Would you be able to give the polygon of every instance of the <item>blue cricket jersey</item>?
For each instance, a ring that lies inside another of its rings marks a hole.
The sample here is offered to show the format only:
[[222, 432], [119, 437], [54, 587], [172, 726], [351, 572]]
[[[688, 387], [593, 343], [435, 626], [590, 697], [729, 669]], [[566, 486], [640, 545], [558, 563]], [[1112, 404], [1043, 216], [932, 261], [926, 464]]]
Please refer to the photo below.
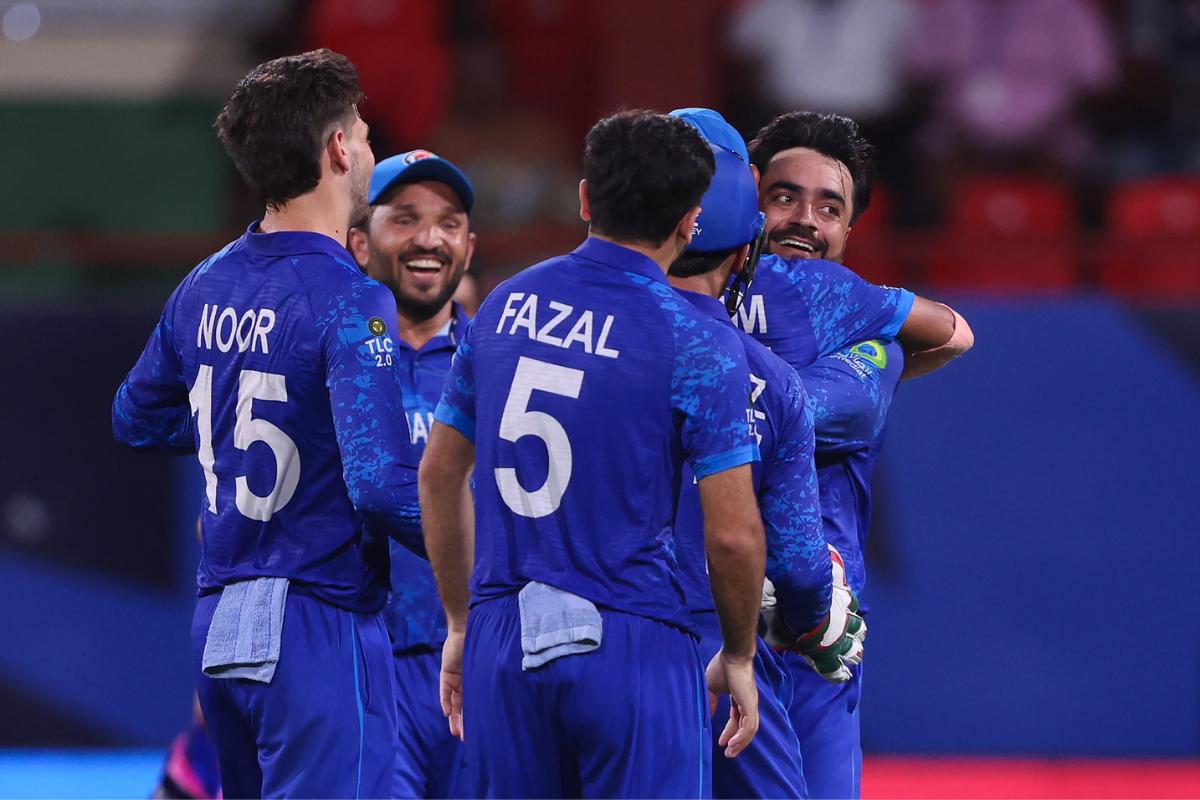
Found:
[[[815, 444], [813, 421], [802, 382], [795, 370], [747, 334], [739, 332], [750, 372], [751, 392], [750, 424], [762, 458], [754, 467], [754, 482], [767, 539], [767, 576], [775, 586], [780, 609], [792, 629], [803, 632], [818, 626], [828, 611], [831, 597], [831, 563], [822, 528], [814, 454]], [[699, 616], [697, 627], [712, 632], [714, 608], [704, 548], [704, 526], [698, 488], [689, 471], [685, 470], [676, 527], [682, 577], [689, 613]], [[679, 291], [680, 295], [717, 324], [733, 328], [723, 302], [697, 292]]]
[[859, 342], [871, 339], [893, 340], [911, 311], [915, 296], [907, 290], [873, 285], [842, 266], [829, 261], [798, 259], [786, 260], [774, 255], [763, 255], [759, 263], [754, 281], [735, 319], [739, 327], [749, 333], [797, 370], [802, 370], [817, 359]]
[[733, 329], [714, 325], [670, 288], [663, 270], [646, 255], [591, 237], [570, 254], [531, 267], [498, 287], [486, 300], [459, 347], [436, 418], [475, 441], [476, 563], [472, 578], [472, 603], [507, 595], [535, 580], [569, 591], [604, 607], [688, 628], [676, 562], [675, 511], [685, 459], [700, 478], [755, 461], [759, 457], [746, 418], [750, 385], [744, 352]]
[[134, 447], [197, 454], [205, 476], [199, 585], [201, 594], [240, 580], [263, 576], [288, 577], [296, 588], [330, 604], [353, 611], [375, 612], [385, 603], [388, 586], [388, 543], [366, 529], [402, 538], [421, 548], [415, 470], [395, 360], [396, 305], [389, 290], [363, 275], [340, 244], [327, 236], [306, 232], [259, 233], [255, 222], [243, 236], [197, 266], [173, 292], [145, 349], [117, 393], [112, 407], [115, 438]]
[[[446, 619], [430, 563], [405, 547], [393, 542], [391, 549], [392, 593], [386, 615], [396, 653], [416, 648], [440, 649], [446, 638]], [[422, 455], [458, 342], [469, 326], [469, 319], [460, 305], [453, 302], [452, 318], [446, 330], [433, 337], [417, 351], [402, 340], [397, 340], [396, 357], [400, 366], [404, 408], [406, 413], [414, 451], [418, 458]]]
[[903, 370], [904, 354], [899, 344], [870, 340], [822, 358], [800, 372], [809, 395], [816, 425], [818, 478], [826, 539], [841, 552], [846, 565], [848, 581], [861, 601], [866, 579], [864, 556], [871, 515], [871, 480], [885, 433], [888, 413]]

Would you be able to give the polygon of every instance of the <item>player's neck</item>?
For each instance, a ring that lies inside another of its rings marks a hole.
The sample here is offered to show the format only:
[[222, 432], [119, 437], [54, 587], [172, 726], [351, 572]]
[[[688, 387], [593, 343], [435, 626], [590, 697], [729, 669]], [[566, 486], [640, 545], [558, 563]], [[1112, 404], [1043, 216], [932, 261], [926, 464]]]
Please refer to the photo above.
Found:
[[350, 218], [349, 199], [343, 191], [336, 194], [330, 191], [331, 187], [320, 185], [315, 189], [294, 199], [275, 209], [267, 208], [259, 228], [264, 234], [290, 231], [319, 233], [330, 237], [345, 246]]
[[680, 254], [680, 250], [673, 236], [669, 237], [660, 245], [656, 246], [643, 242], [631, 242], [617, 239], [598, 233], [593, 229], [589, 229], [589, 237], [609, 242], [642, 254], [654, 261], [665, 273]]
[[667, 276], [669, 283], [675, 288], [700, 294], [719, 299], [729, 281], [729, 269], [718, 268], [703, 274], [686, 277]]
[[443, 329], [450, 321], [453, 314], [453, 306], [452, 302], [447, 302], [438, 312], [431, 317], [421, 320], [416, 320], [408, 316], [401, 310], [398, 314], [399, 338], [415, 350], [419, 350]]

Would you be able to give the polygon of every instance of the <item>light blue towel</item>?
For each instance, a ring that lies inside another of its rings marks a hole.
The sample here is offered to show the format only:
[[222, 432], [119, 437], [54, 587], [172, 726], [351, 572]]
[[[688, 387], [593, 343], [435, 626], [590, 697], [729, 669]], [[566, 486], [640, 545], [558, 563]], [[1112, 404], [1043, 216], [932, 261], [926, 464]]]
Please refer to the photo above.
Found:
[[203, 673], [212, 678], [239, 678], [268, 683], [272, 680], [279, 657], [285, 603], [289, 582], [284, 578], [263, 577], [231, 584], [224, 588], [209, 627], [202, 660]]
[[518, 594], [521, 622], [522, 670], [534, 669], [565, 655], [588, 652], [599, 648], [602, 638], [602, 618], [596, 606], [584, 598], [539, 582], [530, 582]]

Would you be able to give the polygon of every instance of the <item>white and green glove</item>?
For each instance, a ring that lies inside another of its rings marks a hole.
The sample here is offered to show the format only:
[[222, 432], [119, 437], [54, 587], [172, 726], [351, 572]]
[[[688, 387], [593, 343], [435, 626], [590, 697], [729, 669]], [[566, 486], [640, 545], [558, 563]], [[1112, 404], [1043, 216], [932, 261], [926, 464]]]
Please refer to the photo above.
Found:
[[791, 630], [777, 610], [773, 584], [768, 580], [764, 580], [760, 621], [760, 634], [767, 644], [775, 648], [797, 652], [825, 679], [834, 683], [849, 681], [852, 675], [848, 667], [862, 662], [866, 627], [864, 619], [857, 613], [859, 606], [857, 599], [847, 582], [844, 562], [836, 548], [829, 544], [832, 567], [832, 595], [830, 611], [821, 624], [804, 634], [798, 634]]

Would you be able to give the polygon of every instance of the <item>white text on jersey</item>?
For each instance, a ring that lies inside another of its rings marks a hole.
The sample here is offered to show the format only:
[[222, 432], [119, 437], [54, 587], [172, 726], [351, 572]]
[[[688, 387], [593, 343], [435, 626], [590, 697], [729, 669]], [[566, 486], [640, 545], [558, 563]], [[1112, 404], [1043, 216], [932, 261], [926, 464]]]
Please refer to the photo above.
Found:
[[[550, 312], [543, 311], [542, 317], [549, 320], [539, 327], [538, 323], [539, 299], [537, 294], [513, 292], [507, 298], [495, 332], [516, 335], [523, 329], [527, 337], [535, 341], [569, 350], [573, 344], [579, 344], [586, 353], [609, 358], [619, 358], [619, 351], [606, 346], [614, 321], [614, 315], [605, 315], [598, 336], [594, 336], [594, 312], [586, 308], [579, 312], [571, 305], [553, 300], [545, 304]], [[574, 317], [573, 323], [569, 326], [565, 324], [566, 319]]]
[[737, 321], [740, 328], [748, 333], [767, 333], [767, 321], [763, 295], [752, 295], [738, 307]]
[[221, 309], [216, 305], [205, 304], [202, 310], [198, 328], [196, 344], [198, 348], [212, 349], [214, 342], [220, 352], [229, 352], [235, 344], [239, 353], [244, 352], [248, 349], [253, 352], [269, 353], [267, 335], [275, 326], [275, 312], [268, 308], [248, 310], [241, 314], [231, 306]]

